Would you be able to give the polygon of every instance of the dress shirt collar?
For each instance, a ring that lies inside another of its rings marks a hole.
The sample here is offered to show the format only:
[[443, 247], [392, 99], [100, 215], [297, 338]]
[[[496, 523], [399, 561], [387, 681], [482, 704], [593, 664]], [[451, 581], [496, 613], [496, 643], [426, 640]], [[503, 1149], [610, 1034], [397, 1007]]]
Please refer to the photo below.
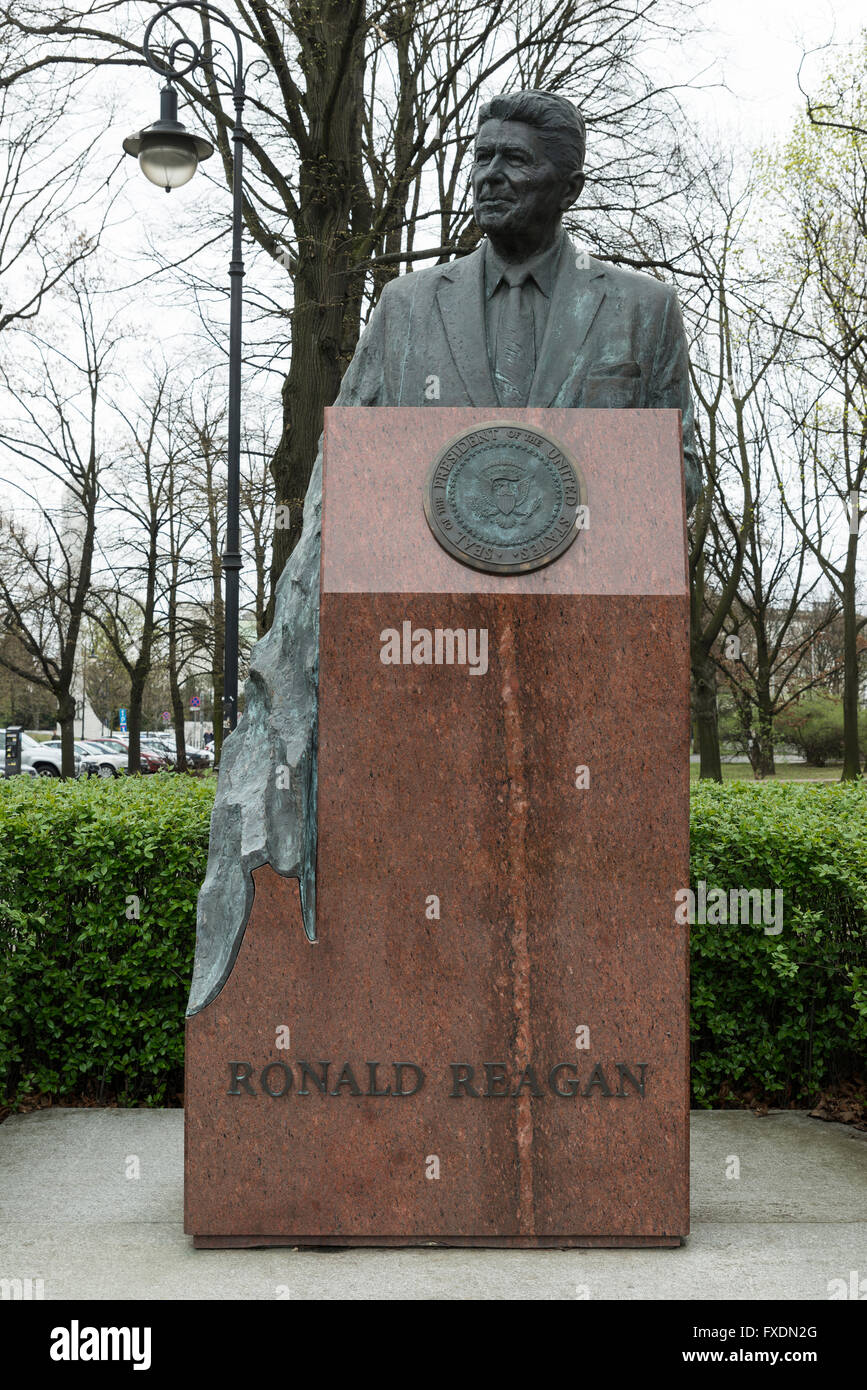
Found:
[[[549, 299], [551, 295], [565, 232], [563, 228], [551, 247], [524, 262], [519, 263], [516, 267], [524, 270], [534, 281], [539, 290]], [[507, 265], [495, 252], [489, 240], [485, 243], [485, 289], [486, 299], [490, 299], [502, 281]]]

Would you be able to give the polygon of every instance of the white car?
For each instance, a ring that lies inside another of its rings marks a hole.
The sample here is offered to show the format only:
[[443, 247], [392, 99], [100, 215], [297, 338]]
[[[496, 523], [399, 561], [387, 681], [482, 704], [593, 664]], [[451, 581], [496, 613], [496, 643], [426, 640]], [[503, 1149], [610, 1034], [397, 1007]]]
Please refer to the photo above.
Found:
[[97, 739], [85, 741], [84, 748], [88, 749], [88, 755], [96, 759], [96, 770], [101, 777], [126, 775], [128, 765], [128, 755], [110, 743]]
[[[111, 749], [97, 741], [89, 741], [75, 740], [75, 751], [79, 764], [75, 774], [80, 777], [96, 775], [106, 778], [119, 776], [126, 771], [126, 758], [116, 750]], [[60, 740], [49, 740], [44, 746], [60, 750], [61, 744]]]

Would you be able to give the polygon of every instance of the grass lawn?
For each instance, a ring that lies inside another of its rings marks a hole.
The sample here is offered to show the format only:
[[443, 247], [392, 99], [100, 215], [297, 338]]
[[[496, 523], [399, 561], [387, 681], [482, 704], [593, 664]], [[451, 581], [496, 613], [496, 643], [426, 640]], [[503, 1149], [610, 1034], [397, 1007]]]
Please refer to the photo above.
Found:
[[[802, 763], [777, 763], [775, 777], [767, 780], [778, 781], [809, 781], [836, 782], [840, 780], [843, 764], [830, 764], [822, 768]], [[722, 769], [724, 781], [735, 780], [753, 780], [753, 773], [749, 763], [724, 763]], [[696, 782], [699, 778], [699, 763], [690, 763], [690, 780]]]

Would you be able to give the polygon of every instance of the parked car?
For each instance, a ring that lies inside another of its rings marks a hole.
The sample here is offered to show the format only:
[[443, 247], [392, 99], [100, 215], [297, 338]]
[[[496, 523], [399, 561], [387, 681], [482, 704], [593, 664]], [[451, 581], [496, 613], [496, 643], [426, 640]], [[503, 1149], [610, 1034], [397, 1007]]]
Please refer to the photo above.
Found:
[[212, 767], [214, 762], [214, 756], [212, 750], [205, 748], [192, 748], [187, 744], [186, 749], [188, 763], [191, 767], [203, 769]]
[[[197, 749], [188, 744], [185, 747], [188, 768], [203, 769], [212, 766], [214, 760], [212, 752], [206, 749]], [[164, 750], [173, 765], [176, 761], [177, 755], [176, 745], [173, 737], [165, 734], [147, 734], [142, 737], [147, 739], [150, 746]]]
[[163, 759], [166, 766], [174, 767], [176, 752], [174, 745], [148, 735], [141, 735], [141, 747]]
[[[168, 765], [165, 757], [140, 745], [140, 769], [142, 773], [155, 773]], [[99, 741], [102, 743], [121, 753], [124, 759], [124, 766], [128, 764], [128, 739], [123, 736], [113, 735]]]
[[[62, 777], [62, 764], [59, 739], [55, 748], [53, 740], [48, 743], [38, 741], [23, 731], [21, 737], [21, 754], [22, 772], [31, 771], [40, 776]], [[75, 753], [75, 775], [79, 776], [80, 764], [80, 753]], [[5, 727], [0, 732], [0, 739], [5, 740]]]
[[[112, 775], [117, 776], [126, 774], [128, 766], [128, 757], [126, 751], [122, 748], [114, 746], [111, 742], [100, 739], [92, 739], [87, 741], [86, 746], [96, 754], [99, 765], [99, 775], [104, 776]], [[110, 774], [109, 768], [113, 769]]]
[[[98, 741], [90, 740], [75, 740], [75, 751], [81, 762], [76, 774], [81, 777], [97, 775], [105, 778], [118, 776], [126, 771], [126, 761], [118, 751], [102, 747]], [[60, 749], [60, 740], [50, 740], [43, 746]]]

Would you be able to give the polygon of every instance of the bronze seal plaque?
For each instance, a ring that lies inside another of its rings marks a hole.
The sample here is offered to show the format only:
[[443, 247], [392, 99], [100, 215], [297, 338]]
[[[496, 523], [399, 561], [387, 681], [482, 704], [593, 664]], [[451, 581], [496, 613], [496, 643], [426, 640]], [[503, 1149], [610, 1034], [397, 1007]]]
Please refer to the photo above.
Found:
[[424, 505], [427, 522], [440, 545], [463, 564], [485, 572], [507, 574], [531, 571], [549, 564], [569, 547], [585, 523], [586, 495], [582, 477], [558, 444], [542, 431], [508, 423], [491, 423], [462, 432], [439, 453], [430, 470], [425, 484]]

